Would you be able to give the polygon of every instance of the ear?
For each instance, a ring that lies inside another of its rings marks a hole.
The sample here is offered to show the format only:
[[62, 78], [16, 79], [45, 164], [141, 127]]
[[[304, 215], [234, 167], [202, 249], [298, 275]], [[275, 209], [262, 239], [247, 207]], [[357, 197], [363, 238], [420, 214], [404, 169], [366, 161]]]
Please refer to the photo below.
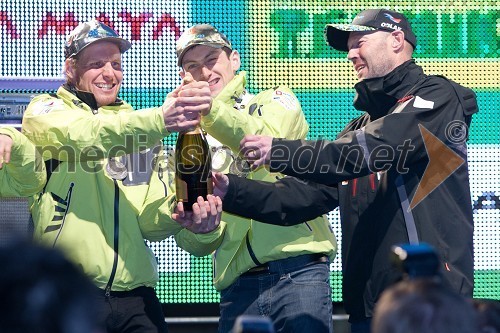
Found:
[[182, 80], [184, 78], [186, 74], [182, 68], [179, 72], [179, 74]]
[[404, 38], [404, 34], [402, 31], [396, 30], [391, 33], [392, 38], [391, 42], [391, 46], [396, 50], [399, 51], [403, 49], [405, 40]]
[[71, 58], [69, 58], [65, 60], [64, 67], [64, 71], [65, 75], [68, 79], [68, 81], [74, 84], [75, 76], [76, 78], [75, 60]]
[[233, 50], [230, 55], [231, 67], [232, 65], [233, 72], [235, 72], [239, 69], [241, 65], [241, 61], [239, 52], [237, 50]]

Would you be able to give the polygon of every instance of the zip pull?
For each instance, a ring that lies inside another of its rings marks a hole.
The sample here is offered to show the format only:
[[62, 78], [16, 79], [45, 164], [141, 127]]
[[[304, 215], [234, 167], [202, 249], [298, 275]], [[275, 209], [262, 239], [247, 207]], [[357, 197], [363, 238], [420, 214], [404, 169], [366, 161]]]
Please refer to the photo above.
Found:
[[106, 286], [105, 291], [105, 297], [109, 298], [110, 296], [111, 286], [107, 285], [109, 286]]
[[445, 268], [447, 271], [451, 271], [451, 268], [450, 270], [449, 266], [447, 262], [444, 263]]
[[69, 189], [68, 190], [67, 195], [65, 199], [67, 201], [67, 205], [69, 206], [71, 199], [72, 191], [75, 184], [73, 183], [75, 182], [71, 182], [70, 185]]

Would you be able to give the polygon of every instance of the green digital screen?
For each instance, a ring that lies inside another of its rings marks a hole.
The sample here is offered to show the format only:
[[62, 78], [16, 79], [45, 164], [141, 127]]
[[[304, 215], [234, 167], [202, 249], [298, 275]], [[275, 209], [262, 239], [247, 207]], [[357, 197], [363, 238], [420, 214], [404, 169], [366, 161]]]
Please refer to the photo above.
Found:
[[[414, 55], [417, 63], [422, 66], [427, 74], [441, 74], [474, 90], [477, 94], [480, 112], [473, 117], [468, 148], [471, 194], [474, 207], [475, 297], [500, 299], [500, 120], [498, 108], [500, 104], [500, 7], [497, 1], [375, 1], [359, 0], [355, 2], [331, 0], [231, 0], [217, 1], [195, 0], [108, 0], [3, 0], [0, 4], [0, 76], [15, 77], [60, 77], [63, 63], [63, 47], [66, 34], [79, 23], [95, 18], [105, 21], [133, 44], [131, 50], [124, 54], [124, 84], [120, 96], [138, 109], [162, 105], [167, 93], [180, 83], [175, 53], [175, 41], [186, 28], [198, 23], [210, 23], [227, 35], [242, 57], [242, 68], [249, 73], [249, 89], [253, 93], [282, 84], [295, 90], [310, 126], [309, 139], [334, 138], [349, 120], [360, 115], [352, 106], [356, 76], [345, 54], [332, 50], [324, 42], [323, 31], [326, 23], [350, 23], [356, 14], [363, 9], [383, 7], [403, 12], [410, 20], [417, 38], [417, 45]], [[171, 238], [158, 243], [149, 243], [159, 262], [160, 280], [156, 290], [163, 303], [210, 303], [219, 301], [219, 295], [212, 285], [212, 260], [210, 256], [197, 258], [179, 249]], [[342, 238], [338, 210], [327, 215], [339, 243], [339, 252], [331, 267], [331, 281], [334, 301], [341, 301], [341, 246]], [[166, 144], [173, 145], [176, 135], [166, 138]]]

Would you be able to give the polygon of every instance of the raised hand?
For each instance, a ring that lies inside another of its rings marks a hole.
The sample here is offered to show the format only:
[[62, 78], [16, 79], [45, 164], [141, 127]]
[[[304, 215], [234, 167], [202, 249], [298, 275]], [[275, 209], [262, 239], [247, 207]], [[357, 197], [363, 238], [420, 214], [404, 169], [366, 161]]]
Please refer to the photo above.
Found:
[[191, 129], [198, 125], [200, 121], [200, 114], [207, 114], [211, 108], [212, 100], [211, 93], [207, 82], [203, 81], [194, 81], [191, 74], [187, 73], [180, 86], [170, 93], [162, 106], [165, 126], [169, 132], [177, 132]]
[[270, 154], [272, 146], [273, 138], [269, 136], [255, 135], [246, 135], [240, 142], [240, 151], [243, 155], [248, 161], [253, 169], [264, 165], [268, 165], [270, 161]]
[[179, 93], [179, 97], [182, 103], [185, 103], [189, 110], [193, 110], [203, 115], [207, 115], [210, 111], [212, 100], [211, 93], [208, 82], [204, 81], [195, 81], [191, 74], [189, 72], [184, 75], [181, 87], [181, 91]]

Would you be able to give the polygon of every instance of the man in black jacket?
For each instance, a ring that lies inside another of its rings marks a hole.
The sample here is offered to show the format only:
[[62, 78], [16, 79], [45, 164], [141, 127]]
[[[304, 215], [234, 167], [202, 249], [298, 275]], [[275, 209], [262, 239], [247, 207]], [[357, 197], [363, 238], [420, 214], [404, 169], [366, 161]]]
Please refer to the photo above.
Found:
[[[283, 140], [264, 136], [246, 136], [241, 143], [242, 152], [255, 168], [266, 164], [273, 171], [323, 185], [302, 182], [292, 178], [286, 178], [274, 184], [257, 183], [231, 176], [216, 175], [217, 189], [226, 192], [224, 209], [269, 223], [288, 225], [295, 224], [339, 206], [342, 224], [343, 296], [345, 308], [350, 317], [352, 332], [368, 332], [375, 303], [384, 289], [400, 278], [400, 273], [392, 267], [388, 258], [393, 244], [426, 242], [435, 247], [441, 260], [441, 272], [445, 285], [468, 298], [473, 294], [473, 222], [467, 165], [466, 140], [472, 114], [478, 111], [474, 92], [443, 77], [426, 75], [411, 57], [417, 41], [406, 18], [400, 13], [382, 9], [371, 9], [359, 13], [350, 25], [326, 25], [325, 37], [330, 46], [341, 51], [346, 51], [360, 81], [355, 85], [356, 95], [353, 105], [364, 114], [350, 122], [334, 141]], [[263, 200], [246, 200], [249, 196]]]

